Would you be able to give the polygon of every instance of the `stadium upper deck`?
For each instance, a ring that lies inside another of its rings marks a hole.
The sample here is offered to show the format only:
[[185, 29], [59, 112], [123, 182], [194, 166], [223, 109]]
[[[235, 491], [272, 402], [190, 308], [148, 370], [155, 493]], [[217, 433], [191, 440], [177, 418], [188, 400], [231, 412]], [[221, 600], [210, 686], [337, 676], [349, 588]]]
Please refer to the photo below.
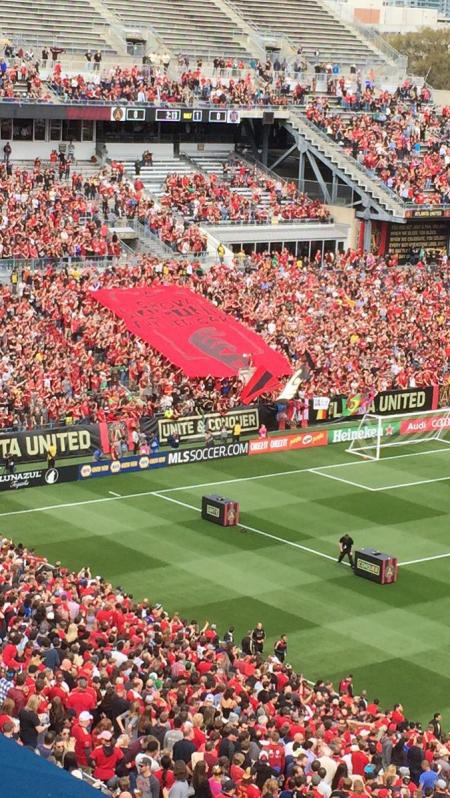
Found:
[[317, 0], [280, 0], [270, 3], [217, 0], [156, 0], [150, 4], [140, 0], [129, 3], [124, 0], [72, 0], [70, 7], [66, 0], [6, 0], [2, 5], [2, 31], [4, 35], [35, 47], [52, 45], [83, 54], [87, 47], [118, 55], [126, 55], [129, 43], [143, 42], [146, 50], [158, 50], [176, 54], [183, 52], [205, 56], [262, 57], [267, 43], [282, 49], [288, 55], [300, 49], [308, 60], [315, 61], [321, 58], [346, 64], [387, 63], [391, 65], [400, 61], [395, 51], [380, 44], [376, 46], [361, 33], [333, 15], [332, 11]]

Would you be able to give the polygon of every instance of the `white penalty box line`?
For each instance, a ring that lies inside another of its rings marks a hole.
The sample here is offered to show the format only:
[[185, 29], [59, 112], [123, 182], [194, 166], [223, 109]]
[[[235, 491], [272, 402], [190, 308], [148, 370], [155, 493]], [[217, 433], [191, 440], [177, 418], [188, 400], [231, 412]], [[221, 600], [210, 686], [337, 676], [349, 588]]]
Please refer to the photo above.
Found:
[[379, 487], [373, 487], [364, 483], [358, 482], [341, 477], [332, 474], [326, 473], [329, 469], [344, 468], [350, 468], [356, 465], [358, 466], [371, 465], [376, 468], [384, 461], [401, 459], [411, 457], [420, 457], [424, 455], [437, 454], [440, 450], [433, 449], [422, 452], [412, 452], [403, 454], [387, 456], [379, 460], [369, 459], [318, 467], [309, 469], [311, 472], [323, 477], [337, 481], [371, 492], [379, 492], [446, 481], [450, 480], [450, 476], [445, 476], [411, 481], [386, 485]]

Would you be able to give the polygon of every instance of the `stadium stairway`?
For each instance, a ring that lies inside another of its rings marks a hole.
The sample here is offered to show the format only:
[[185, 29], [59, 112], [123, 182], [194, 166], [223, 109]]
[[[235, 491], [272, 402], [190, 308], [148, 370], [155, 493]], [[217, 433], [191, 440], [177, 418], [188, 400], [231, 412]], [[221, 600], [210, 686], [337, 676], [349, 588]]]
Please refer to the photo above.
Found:
[[[140, 178], [144, 184], [146, 191], [150, 193], [154, 199], [159, 200], [163, 193], [163, 186], [167, 176], [174, 173], [183, 175], [195, 173], [195, 166], [183, 158], [177, 157], [159, 159], [154, 157], [153, 166], [141, 166]], [[129, 178], [134, 180], [135, 176], [135, 172], [134, 161], [123, 161], [126, 173]]]
[[[163, 185], [167, 176], [174, 173], [188, 175], [200, 170], [188, 157], [175, 157], [153, 160], [153, 167], [142, 167], [140, 177], [144, 185], [144, 192], [155, 201], [157, 208], [164, 193]], [[144, 249], [159, 258], [182, 257], [176, 253], [149, 230], [138, 224], [136, 228], [140, 238], [140, 248]], [[199, 225], [207, 237], [207, 257], [202, 261], [209, 266], [215, 257], [219, 240], [207, 230], [207, 226]], [[134, 180], [135, 176], [134, 161], [123, 161], [126, 175], [130, 180]], [[234, 253], [226, 246], [226, 253], [225, 258], [227, 262], [231, 263]]]
[[296, 139], [296, 134], [314, 151], [320, 156], [324, 156], [325, 160], [329, 162], [331, 169], [337, 168], [349, 178], [363, 191], [370, 196], [392, 216], [404, 218], [404, 206], [400, 199], [380, 181], [361, 168], [353, 158], [342, 151], [337, 144], [330, 140], [326, 134], [322, 132], [298, 112], [290, 111], [290, 123], [287, 127]]
[[223, 173], [223, 165], [228, 159], [229, 154], [228, 151], [221, 154], [187, 154], [185, 155], [197, 170], [209, 175], [215, 175], [220, 179], [222, 179]]
[[[199, 170], [209, 175], [217, 175], [219, 179], [222, 179], [223, 171], [223, 163], [228, 160], [228, 152], [222, 156], [217, 156], [201, 154], [190, 155], [190, 159]], [[253, 193], [252, 189], [245, 187], [229, 187], [236, 194], [246, 199], [251, 202]], [[270, 196], [268, 191], [262, 190], [260, 193], [260, 200], [258, 203], [257, 208], [261, 210], [266, 210], [270, 204]]]

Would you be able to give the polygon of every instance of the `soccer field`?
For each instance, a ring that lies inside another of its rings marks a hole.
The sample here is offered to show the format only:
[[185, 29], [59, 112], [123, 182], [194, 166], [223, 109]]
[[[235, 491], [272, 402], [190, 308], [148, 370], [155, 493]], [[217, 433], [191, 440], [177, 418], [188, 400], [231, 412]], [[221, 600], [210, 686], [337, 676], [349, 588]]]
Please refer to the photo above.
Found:
[[[266, 651], [270, 651], [277, 634], [289, 634], [288, 660], [308, 678], [337, 678], [352, 671], [357, 691], [367, 686], [371, 697], [379, 697], [383, 703], [404, 702], [408, 716], [425, 722], [438, 707], [443, 712], [446, 729], [450, 723], [449, 673], [450, 669], [450, 547], [449, 532], [450, 450], [422, 444], [401, 448], [379, 462], [357, 460], [340, 445], [281, 454], [237, 458], [55, 486], [0, 494], [0, 532], [76, 570], [86, 565], [140, 598], [145, 596], [192, 620], [216, 622], [221, 635], [229, 624], [235, 624], [237, 640], [261, 619], [268, 635]], [[398, 557], [400, 568], [397, 584], [381, 586], [354, 576], [350, 568], [336, 563], [337, 541], [344, 531], [351, 533], [357, 547], [373, 545]], [[224, 529], [201, 519], [199, 511], [202, 494], [215, 491], [241, 502], [241, 527]]]

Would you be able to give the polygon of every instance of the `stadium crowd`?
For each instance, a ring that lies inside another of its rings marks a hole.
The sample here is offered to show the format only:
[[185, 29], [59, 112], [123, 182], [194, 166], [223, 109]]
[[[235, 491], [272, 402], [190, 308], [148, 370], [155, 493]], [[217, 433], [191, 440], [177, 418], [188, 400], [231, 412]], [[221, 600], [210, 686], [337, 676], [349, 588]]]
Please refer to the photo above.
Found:
[[134, 182], [124, 179], [123, 164], [114, 162], [110, 166], [87, 177], [72, 169], [71, 160], [53, 150], [47, 167], [37, 158], [32, 169], [14, 168], [6, 162], [0, 164], [0, 258], [118, 258], [121, 250], [117, 234], [109, 234], [108, 223], [116, 218], [137, 219], [144, 223], [175, 251], [187, 254], [201, 254], [206, 246], [205, 236], [195, 225], [190, 226], [167, 209], [161, 210], [154, 207], [154, 201], [144, 195], [144, 185], [138, 177]]
[[175, 284], [189, 286], [262, 335], [269, 344], [285, 353], [295, 369], [304, 368], [301, 396], [305, 401], [316, 396], [371, 394], [391, 388], [418, 387], [448, 382], [450, 347], [446, 325], [449, 274], [446, 256], [431, 270], [421, 260], [414, 270], [397, 266], [394, 258], [383, 259], [351, 250], [337, 257], [316, 253], [311, 261], [297, 259], [286, 250], [277, 253], [248, 256], [238, 254], [234, 268], [220, 263], [203, 272], [198, 262], [187, 260], [159, 260], [143, 255], [132, 264], [116, 265], [101, 273], [93, 266], [59, 270], [51, 266], [43, 273], [24, 272], [15, 285], [0, 287], [0, 305], [2, 356], [0, 363], [0, 424], [4, 427], [28, 428], [60, 420], [108, 421], [123, 417], [132, 418], [158, 413], [187, 414], [197, 409], [223, 411], [238, 404], [241, 385], [238, 380], [189, 380], [147, 344], [131, 335], [121, 321], [96, 301], [94, 292], [100, 287]]
[[409, 721], [401, 703], [387, 708], [363, 689], [354, 690], [352, 675], [345, 675], [338, 685], [318, 679], [313, 685], [287, 663], [288, 637], [282, 634], [268, 653], [264, 627], [260, 621], [237, 642], [233, 625], [219, 632], [214, 624], [169, 614], [154, 598], [139, 600], [84, 567], [75, 574], [59, 563], [52, 564], [32, 551], [3, 537], [0, 542], [1, 590], [0, 613], [0, 733], [82, 780], [89, 778], [108, 795], [120, 798], [315, 798], [415, 798], [446, 798], [450, 776], [450, 735], [445, 735], [438, 711], [425, 729]]
[[[179, 210], [183, 215], [196, 221], [215, 223], [222, 221], [268, 223], [306, 219], [325, 220], [329, 218], [329, 212], [320, 201], [310, 199], [307, 195], [298, 193], [295, 183], [273, 179], [241, 162], [224, 167], [224, 179], [220, 180], [215, 174], [208, 176], [199, 173], [192, 175], [169, 175], [165, 182], [165, 193], [160, 203]], [[242, 193], [242, 189], [249, 189], [252, 195]]]
[[300, 104], [307, 88], [296, 78], [289, 78], [284, 75], [250, 67], [235, 77], [221, 77], [215, 70], [211, 76], [200, 67], [186, 69], [178, 77], [170, 77], [164, 68], [152, 66], [134, 66], [129, 68], [117, 67], [96, 73], [84, 74], [63, 74], [61, 64], [56, 64], [50, 81], [50, 88], [64, 101], [73, 100], [77, 101], [100, 100], [111, 102], [166, 103], [191, 104], [195, 101], [207, 102], [216, 105], [230, 104], [239, 106], [258, 105], [266, 106], [275, 105]]
[[38, 70], [35, 65], [23, 60], [19, 63], [10, 66], [8, 62], [4, 57], [0, 59], [0, 100], [12, 100], [25, 96], [30, 99], [41, 100], [49, 98], [51, 94], [41, 79]]
[[[446, 106], [440, 112], [424, 100], [404, 97], [401, 92], [395, 95], [383, 91], [376, 96], [368, 89], [366, 95], [356, 99], [358, 106], [375, 113], [335, 113], [330, 109], [328, 101], [319, 99], [311, 102], [306, 109], [306, 117], [328, 135], [361, 165], [381, 179], [387, 186], [404, 200], [418, 205], [450, 203], [450, 161], [449, 130], [450, 107]], [[343, 98], [344, 108], [353, 109], [353, 98], [349, 96]]]
[[117, 240], [112, 238], [104, 221], [110, 210], [114, 210], [117, 215], [135, 215], [138, 202], [135, 193], [128, 184], [118, 185], [117, 176], [104, 173], [88, 178], [75, 171], [70, 177], [71, 163], [63, 155], [60, 160], [57, 153], [53, 150], [48, 167], [37, 158], [32, 169], [18, 167], [11, 170], [6, 163], [0, 164], [0, 258], [27, 258], [83, 256], [118, 256], [120, 249]]

